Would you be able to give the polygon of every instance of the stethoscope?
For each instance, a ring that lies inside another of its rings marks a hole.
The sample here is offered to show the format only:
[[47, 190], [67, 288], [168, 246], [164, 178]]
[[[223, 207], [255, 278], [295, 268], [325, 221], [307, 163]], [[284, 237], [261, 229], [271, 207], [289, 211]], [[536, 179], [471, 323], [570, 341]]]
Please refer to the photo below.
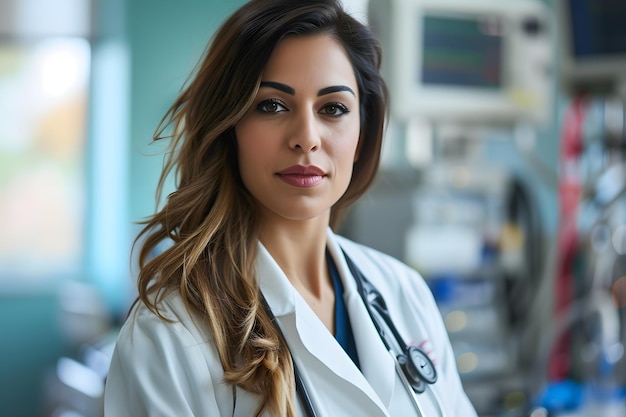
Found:
[[[344, 251], [344, 256], [357, 285], [358, 291], [381, 339], [395, 363], [396, 371], [411, 398], [419, 417], [426, 417], [417, 398], [417, 394], [423, 393], [428, 385], [433, 384], [437, 381], [437, 372], [433, 363], [426, 353], [418, 347], [407, 345], [394, 324], [383, 297], [373, 284], [369, 282]], [[317, 417], [317, 413], [305, 384], [292, 356], [294, 371], [296, 394], [307, 417]], [[286, 342], [285, 338], [267, 302], [263, 299], [264, 308], [274, 323], [282, 338]]]

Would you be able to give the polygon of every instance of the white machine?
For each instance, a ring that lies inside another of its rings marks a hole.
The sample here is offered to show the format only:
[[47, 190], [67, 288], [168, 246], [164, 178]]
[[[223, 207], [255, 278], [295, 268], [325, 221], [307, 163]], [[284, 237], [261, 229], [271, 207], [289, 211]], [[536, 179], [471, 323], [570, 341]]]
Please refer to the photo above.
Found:
[[391, 116], [400, 122], [418, 118], [431, 121], [480, 122], [509, 124], [519, 122], [541, 123], [547, 121], [550, 105], [552, 53], [553, 41], [550, 11], [542, 1], [533, 0], [370, 0], [368, 14], [370, 23], [383, 45], [383, 70], [391, 91]]

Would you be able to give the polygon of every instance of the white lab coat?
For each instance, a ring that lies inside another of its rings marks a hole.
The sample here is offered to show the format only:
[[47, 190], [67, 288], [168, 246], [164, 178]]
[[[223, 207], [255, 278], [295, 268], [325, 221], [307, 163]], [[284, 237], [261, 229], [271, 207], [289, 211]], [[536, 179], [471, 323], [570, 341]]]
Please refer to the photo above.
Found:
[[[344, 285], [344, 297], [355, 339], [361, 367], [360, 371], [292, 285], [266, 249], [261, 244], [256, 265], [260, 286], [280, 325], [319, 416], [324, 417], [384, 417], [406, 417], [418, 415], [406, 389], [397, 376], [394, 363], [382, 342], [365, 308], [341, 250], [345, 251], [365, 276], [383, 295], [395, 324], [407, 343], [420, 344], [434, 361], [438, 372], [438, 381], [417, 397], [426, 417], [476, 417], [475, 412], [464, 392], [458, 375], [452, 350], [440, 315], [431, 293], [424, 281], [416, 272], [393, 258], [335, 235], [329, 228], [328, 245]], [[105, 398], [105, 417], [112, 417], [212, 417], [251, 417], [258, 404], [255, 396], [238, 388], [235, 402], [232, 387], [222, 384], [223, 372], [209, 329], [187, 312], [178, 293], [172, 293], [162, 302], [162, 313], [174, 323], [162, 321], [141, 304], [121, 329], [107, 380]], [[299, 416], [306, 415], [298, 408]]]

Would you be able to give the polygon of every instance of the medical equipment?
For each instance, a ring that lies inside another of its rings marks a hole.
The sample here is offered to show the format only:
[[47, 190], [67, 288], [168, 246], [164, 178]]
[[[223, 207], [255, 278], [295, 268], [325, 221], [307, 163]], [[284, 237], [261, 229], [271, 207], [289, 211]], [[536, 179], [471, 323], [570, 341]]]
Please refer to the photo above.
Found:
[[614, 93], [621, 88], [618, 84], [626, 79], [626, 27], [623, 23], [624, 14], [626, 10], [626, 3], [620, 1], [604, 0], [591, 1], [581, 0], [558, 0], [556, 8], [560, 22], [561, 33], [561, 74], [566, 88], [575, 92], [581, 92], [597, 94]]
[[[405, 343], [389, 314], [386, 304], [381, 294], [365, 277], [348, 256], [344, 253], [348, 266], [357, 284], [359, 293], [372, 320], [380, 336], [382, 341], [394, 360], [399, 377], [412, 398], [414, 405], [419, 417], [426, 417], [417, 399], [416, 394], [425, 392], [427, 385], [434, 384], [437, 380], [437, 372], [433, 363], [426, 353], [417, 346], [410, 346]], [[307, 417], [316, 417], [317, 413], [295, 362], [293, 361], [296, 392]], [[267, 313], [274, 323], [283, 340], [286, 340], [266, 300], [262, 297], [263, 306]]]
[[518, 122], [547, 122], [550, 108], [552, 46], [551, 21], [548, 9], [543, 2], [534, 0], [370, 0], [368, 16], [370, 24], [383, 46], [383, 70], [391, 92], [391, 116], [400, 121], [418, 118], [430, 121], [452, 121], [500, 123], [506, 124]]

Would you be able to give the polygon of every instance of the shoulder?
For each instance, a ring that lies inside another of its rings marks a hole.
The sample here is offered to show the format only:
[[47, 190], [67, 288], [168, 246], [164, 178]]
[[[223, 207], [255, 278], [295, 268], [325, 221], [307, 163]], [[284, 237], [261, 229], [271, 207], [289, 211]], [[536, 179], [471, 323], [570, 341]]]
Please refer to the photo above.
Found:
[[[193, 410], [188, 414], [176, 414], [185, 416], [198, 415], [220, 415], [216, 398], [217, 393], [226, 398], [228, 393], [221, 386], [223, 371], [216, 349], [206, 326], [188, 312], [178, 293], [171, 293], [158, 304], [161, 317], [140, 302], [136, 305], [119, 332], [107, 379], [105, 399], [105, 407], [108, 411], [108, 415], [123, 416], [136, 416], [161, 415], [164, 410], [158, 409], [165, 404], [173, 410]], [[162, 402], [154, 402], [155, 397], [161, 398]]]
[[353, 241], [343, 236], [335, 235], [336, 240], [345, 253], [352, 258], [355, 262], [358, 261], [367, 263], [372, 262], [381, 264], [383, 266], [405, 270], [408, 272], [416, 272], [399, 260], [385, 253], [373, 248]]
[[338, 244], [366, 278], [381, 292], [397, 299], [406, 299], [410, 303], [426, 309], [433, 309], [435, 305], [431, 289], [418, 271], [396, 258], [375, 249], [353, 241], [344, 237], [335, 235]]
[[424, 281], [417, 271], [398, 259], [378, 250], [356, 242], [342, 236], [335, 235], [337, 242], [347, 255], [364, 274], [380, 273], [386, 275], [392, 274], [398, 279], [403, 280], [407, 279], [411, 280]]
[[188, 311], [179, 293], [174, 291], [161, 300], [157, 305], [160, 316], [151, 310], [144, 304], [139, 302], [131, 312], [120, 332], [118, 343], [126, 342], [133, 344], [136, 338], [146, 337], [163, 341], [163, 339], [174, 338], [181, 347], [197, 345], [199, 343], [207, 343], [211, 341], [211, 336], [206, 325], [194, 314]]

